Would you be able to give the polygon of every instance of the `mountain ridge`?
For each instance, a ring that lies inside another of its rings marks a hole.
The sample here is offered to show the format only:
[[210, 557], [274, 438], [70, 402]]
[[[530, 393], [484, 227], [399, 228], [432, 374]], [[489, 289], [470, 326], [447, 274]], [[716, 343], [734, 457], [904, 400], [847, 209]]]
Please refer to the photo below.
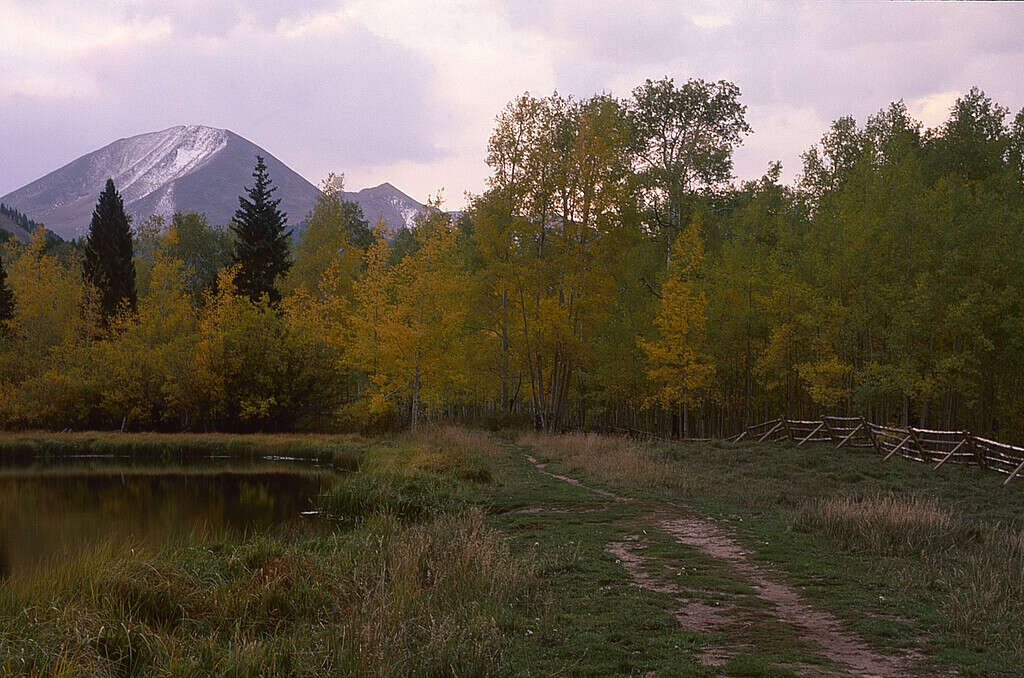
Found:
[[[229, 130], [197, 125], [178, 125], [164, 130], [120, 138], [79, 158], [0, 198], [4, 202], [68, 240], [86, 234], [95, 202], [107, 178], [112, 178], [125, 201], [126, 210], [137, 222], [154, 214], [169, 218], [176, 210], [204, 213], [212, 225], [227, 226], [247, 185], [251, 185], [251, 174], [257, 153], [264, 157], [290, 227], [298, 227], [320, 197], [320, 190], [265, 149]], [[343, 194], [360, 206], [371, 225], [383, 217], [392, 232], [411, 223], [425, 207], [386, 181], [377, 186]]]

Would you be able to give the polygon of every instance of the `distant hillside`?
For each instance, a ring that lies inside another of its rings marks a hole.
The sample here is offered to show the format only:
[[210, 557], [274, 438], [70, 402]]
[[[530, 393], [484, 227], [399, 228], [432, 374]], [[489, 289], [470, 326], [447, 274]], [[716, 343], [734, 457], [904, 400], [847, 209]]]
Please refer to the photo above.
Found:
[[[107, 178], [112, 178], [125, 201], [126, 210], [136, 219], [144, 219], [154, 213], [168, 218], [176, 211], [194, 211], [204, 214], [213, 225], [225, 225], [230, 222], [238, 205], [238, 197], [252, 181], [251, 175], [256, 154], [264, 157], [290, 226], [297, 227], [314, 205], [320, 190], [264, 149], [228, 130], [193, 125], [176, 127], [119, 140], [88, 154], [5, 196], [0, 199], [65, 238], [75, 238], [85, 233], [97, 198]], [[424, 206], [390, 185], [386, 184], [344, 195], [359, 204], [371, 226], [381, 217], [393, 231], [411, 222]]]
[[[3, 203], [0, 203], [0, 242], [6, 239], [5, 234], [21, 242], [27, 242], [33, 233], [41, 224], [30, 219], [23, 213]], [[47, 240], [52, 243], [62, 241], [59, 237], [47, 228]]]
[[39, 225], [30, 219], [24, 214], [0, 202], [0, 229], [8, 233], [19, 241], [24, 242], [28, 240], [32, 231]]

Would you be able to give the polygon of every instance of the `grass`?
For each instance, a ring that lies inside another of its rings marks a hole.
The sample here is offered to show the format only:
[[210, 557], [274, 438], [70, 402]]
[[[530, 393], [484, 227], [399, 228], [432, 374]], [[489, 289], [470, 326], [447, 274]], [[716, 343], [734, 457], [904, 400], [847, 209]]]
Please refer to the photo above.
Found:
[[977, 535], [941, 506], [937, 499], [914, 496], [904, 497], [890, 492], [886, 494], [876, 494], [865, 497], [841, 495], [810, 500], [800, 507], [794, 524], [797, 528], [826, 535], [841, 545], [844, 550], [861, 550], [883, 556], [895, 556], [919, 554], [935, 554], [961, 547], [964, 540], [974, 539]]
[[[641, 443], [601, 436], [524, 434], [512, 440], [457, 428], [437, 428], [418, 434], [367, 439], [333, 436], [267, 437], [196, 436], [196, 447], [249, 450], [245, 454], [292, 456], [336, 454], [358, 472], [340, 476], [319, 500], [330, 524], [326, 530], [274, 530], [242, 537], [209, 536], [151, 551], [128, 546], [100, 548], [48, 571], [16, 576], [0, 585], [0, 675], [286, 675], [549, 676], [553, 675], [794, 676], [836, 669], [728, 563], [677, 541], [658, 525], [665, 514], [709, 517], [735, 536], [758, 566], [772, 571], [815, 606], [830, 611], [880, 653], [920, 655], [919, 675], [1020, 676], [1024, 662], [1024, 541], [1018, 486], [1000, 487], [1000, 478], [969, 469], [927, 466], [823, 447], [796, 450], [770, 445]], [[607, 547], [626, 542], [642, 557], [645, 575], [670, 583], [692, 600], [724, 611], [714, 629], [684, 629], [674, 615], [680, 604], [673, 596], [636, 587], [629, 573]], [[59, 450], [78, 450], [74, 444], [165, 451], [188, 442], [178, 437], [77, 434]], [[528, 453], [548, 463], [548, 469], [635, 500], [619, 503], [540, 473], [524, 457]], [[24, 444], [0, 435], [0, 456]], [[708, 652], [724, 653], [718, 668], [704, 662]], [[33, 442], [55, 455], [45, 435]]]
[[[147, 552], [136, 545], [103, 546], [65, 561], [44, 572], [16, 573], [0, 585], [0, 674], [120, 676], [293, 675], [391, 676], [494, 675], [504, 663], [506, 635], [534, 617], [538, 601], [538, 560], [530, 549], [514, 553], [508, 540], [487, 523], [484, 511], [437, 489], [459, 491], [458, 482], [479, 483], [486, 474], [484, 461], [470, 460], [452, 443], [454, 434], [439, 433], [419, 439], [401, 438], [369, 443], [360, 458], [361, 473], [342, 476], [320, 500], [325, 511], [356, 507], [352, 521], [337, 521], [331, 530], [285, 529], [241, 537], [198, 539]], [[262, 454], [270, 440], [243, 443]]]
[[[757, 560], [774, 568], [809, 599], [845, 619], [876, 647], [893, 654], [917, 645], [933, 667], [952, 667], [963, 675], [1021, 676], [1024, 658], [1024, 559], [1019, 485], [1002, 488], [1001, 478], [971, 468], [944, 468], [936, 473], [927, 466], [899, 460], [883, 463], [871, 453], [819, 447], [795, 449], [749, 443], [675, 444], [637, 442], [591, 435], [538, 436], [530, 433], [517, 439], [551, 463], [552, 469], [581, 478], [590, 484], [650, 501], [670, 501], [728, 524]], [[733, 664], [726, 664], [726, 672], [748, 675]], [[686, 562], [675, 556], [673, 566]]]
[[0, 670], [29, 675], [149, 676], [264, 675], [486, 675], [495, 672], [503, 657], [503, 626], [516, 625], [515, 603], [529, 604], [537, 573], [529, 555], [512, 554], [507, 543], [486, 524], [479, 509], [458, 516], [443, 516], [411, 526], [383, 513], [353, 531], [315, 538], [277, 535], [185, 547], [157, 554], [107, 550], [57, 568], [44, 580], [11, 580], [0, 595], [0, 655], [6, 658]]
[[1024, 637], [1019, 630], [1024, 622], [1024, 534], [956, 515], [940, 506], [937, 500], [887, 494], [864, 497], [837, 497], [809, 501], [798, 513], [794, 526], [809, 533], [823, 535], [845, 552], [863, 553], [876, 558], [893, 558], [889, 570], [902, 581], [918, 583], [940, 593], [939, 609], [943, 614], [944, 630], [967, 647], [980, 647], [995, 640], [1020, 661], [1024, 656]]

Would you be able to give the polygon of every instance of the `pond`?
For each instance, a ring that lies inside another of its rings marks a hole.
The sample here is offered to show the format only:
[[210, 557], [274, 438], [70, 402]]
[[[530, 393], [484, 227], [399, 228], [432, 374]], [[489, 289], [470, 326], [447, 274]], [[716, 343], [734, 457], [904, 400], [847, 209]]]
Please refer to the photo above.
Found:
[[219, 458], [191, 459], [184, 463], [133, 462], [129, 459], [80, 457], [0, 463], [0, 579], [103, 544], [140, 546], [157, 548], [181, 539], [197, 539], [233, 536], [276, 528], [306, 527], [319, 521], [309, 514], [332, 471], [306, 461], [275, 458]]

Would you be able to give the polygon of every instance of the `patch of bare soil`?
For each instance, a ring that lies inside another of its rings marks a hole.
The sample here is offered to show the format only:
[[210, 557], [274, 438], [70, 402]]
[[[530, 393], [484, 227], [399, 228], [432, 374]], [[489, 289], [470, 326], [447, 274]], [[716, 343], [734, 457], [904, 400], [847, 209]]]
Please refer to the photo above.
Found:
[[849, 668], [854, 675], [864, 678], [885, 678], [908, 674], [910, 657], [892, 657], [877, 653], [854, 634], [846, 630], [839, 619], [830, 613], [815, 609], [801, 599], [794, 590], [771, 576], [766, 569], [750, 562], [746, 551], [711, 521], [689, 518], [678, 518], [661, 522], [662, 527], [681, 543], [698, 549], [710, 556], [730, 562], [734, 570], [749, 580], [760, 597], [772, 603], [780, 619], [800, 629], [803, 638], [818, 645], [822, 655]]
[[[644, 567], [644, 557], [637, 552], [636, 541], [611, 542], [605, 550], [614, 556], [627, 571], [636, 586], [653, 592], [671, 595], [679, 605], [672, 613], [682, 627], [687, 630], [699, 632], [711, 632], [728, 623], [727, 610], [693, 599], [688, 590], [673, 583], [661, 580], [648, 573]], [[724, 648], [710, 647], [702, 650], [698, 657], [702, 664], [715, 667], [724, 665], [731, 656]]]

